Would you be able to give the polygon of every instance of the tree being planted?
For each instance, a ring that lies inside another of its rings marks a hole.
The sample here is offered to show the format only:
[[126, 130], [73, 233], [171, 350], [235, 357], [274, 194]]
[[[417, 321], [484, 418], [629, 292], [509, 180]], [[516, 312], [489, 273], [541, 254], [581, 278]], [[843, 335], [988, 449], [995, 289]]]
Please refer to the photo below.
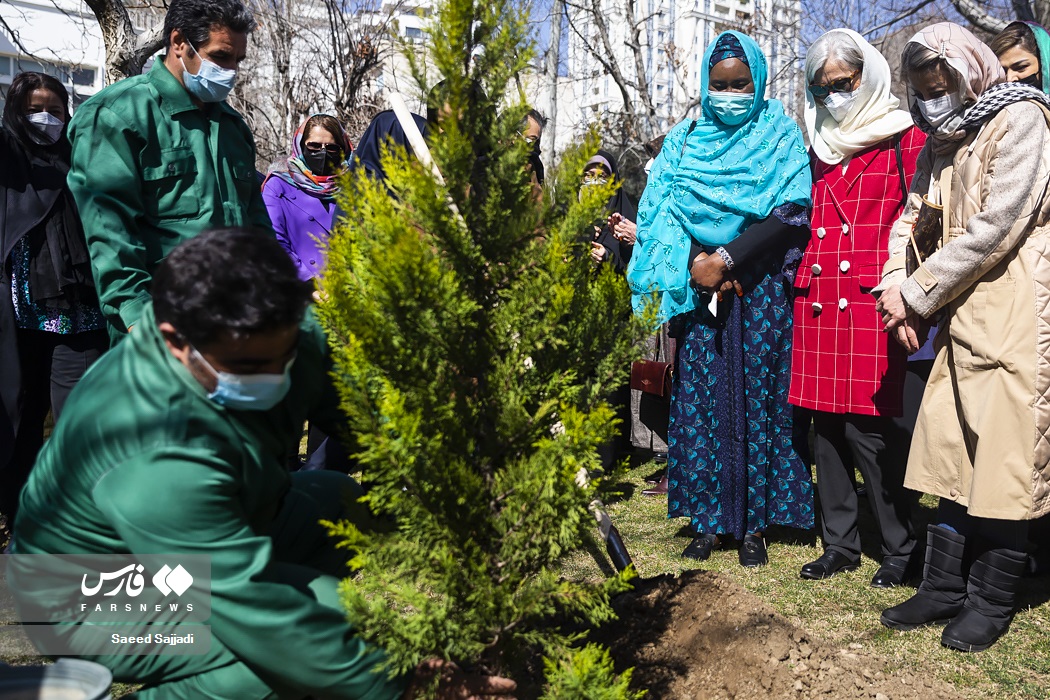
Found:
[[[593, 229], [617, 183], [590, 187], [578, 198], [579, 173], [596, 146], [592, 140], [564, 157], [559, 186], [538, 199], [525, 167], [529, 146], [518, 132], [527, 107], [503, 98], [531, 57], [523, 9], [506, 1], [448, 0], [438, 5], [428, 55], [442, 78], [434, 104], [441, 117], [428, 142], [443, 183], [416, 160], [394, 149], [385, 156], [386, 182], [378, 183], [361, 176], [348, 183], [341, 201], [346, 223], [332, 236], [319, 313], [334, 350], [336, 382], [351, 425], [371, 509], [396, 523], [391, 533], [365, 533], [346, 523], [333, 528], [353, 554], [354, 575], [342, 588], [351, 623], [366, 637], [388, 651], [389, 672], [402, 673], [433, 656], [499, 671], [516, 650], [540, 647], [552, 660], [547, 666], [575, 684], [602, 686], [600, 697], [630, 697], [625, 677], [618, 680], [619, 695], [609, 696], [614, 673], [595, 649], [586, 650], [586, 669], [574, 669], [570, 650], [579, 635], [548, 623], [552, 617], [594, 625], [612, 618], [609, 596], [626, 589], [632, 568], [600, 585], [562, 580], [555, 571], [558, 559], [587, 542], [594, 525], [587, 508], [597, 494], [598, 450], [618, 429], [607, 397], [623, 380], [646, 325], [630, 315], [628, 286], [610, 269], [596, 270], [586, 254]], [[424, 69], [413, 63], [415, 78], [424, 86]], [[569, 697], [554, 686], [551, 696]]]

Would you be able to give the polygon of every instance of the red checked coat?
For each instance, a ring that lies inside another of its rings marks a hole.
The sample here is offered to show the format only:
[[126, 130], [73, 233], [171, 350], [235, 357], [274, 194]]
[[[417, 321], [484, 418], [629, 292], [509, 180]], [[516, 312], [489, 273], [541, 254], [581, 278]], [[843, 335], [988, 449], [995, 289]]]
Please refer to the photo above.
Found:
[[[804, 254], [795, 283], [793, 354], [789, 401], [796, 406], [828, 412], [889, 416], [901, 416], [903, 385], [907, 357], [905, 351], [884, 332], [870, 292], [881, 280], [882, 266], [886, 260], [891, 227], [901, 213], [902, 193], [894, 142], [893, 138], [854, 155], [843, 172], [842, 166], [815, 161], [811, 239]], [[914, 126], [902, 134], [901, 147], [905, 180], [909, 186], [926, 136]]]

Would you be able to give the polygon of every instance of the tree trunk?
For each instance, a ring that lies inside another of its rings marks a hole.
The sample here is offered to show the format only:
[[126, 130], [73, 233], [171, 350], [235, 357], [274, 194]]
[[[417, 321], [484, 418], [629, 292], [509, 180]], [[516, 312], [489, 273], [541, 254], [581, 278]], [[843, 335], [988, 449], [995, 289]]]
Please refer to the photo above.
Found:
[[564, 8], [564, 0], [554, 0], [552, 12], [552, 21], [546, 67], [546, 71], [550, 88], [548, 104], [548, 138], [542, 142], [542, 159], [544, 167], [548, 172], [553, 172], [556, 154], [555, 150], [557, 134], [557, 128], [559, 73], [561, 54], [561, 33]]
[[987, 12], [982, 3], [977, 0], [951, 0], [954, 7], [969, 21], [978, 28], [984, 31], [994, 34], [1002, 30], [1008, 23], [1007, 21], [993, 16]]
[[102, 34], [106, 53], [105, 77], [108, 85], [126, 77], [140, 74], [145, 61], [163, 45], [164, 41], [162, 29], [158, 28], [146, 32], [139, 36], [134, 29], [128, 9], [121, 0], [84, 0], [95, 16]]

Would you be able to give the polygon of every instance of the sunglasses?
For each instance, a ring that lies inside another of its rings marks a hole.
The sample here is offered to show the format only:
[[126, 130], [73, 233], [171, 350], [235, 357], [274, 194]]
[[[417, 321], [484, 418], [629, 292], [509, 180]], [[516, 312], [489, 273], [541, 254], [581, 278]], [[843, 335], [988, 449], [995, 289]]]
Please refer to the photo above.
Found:
[[323, 151], [331, 155], [336, 155], [342, 152], [342, 147], [337, 144], [333, 143], [305, 142], [305, 150], [316, 153]]
[[824, 99], [831, 93], [843, 93], [852, 91], [852, 85], [854, 78], [862, 71], [858, 69], [848, 76], [834, 81], [829, 84], [810, 84], [808, 87], [809, 92], [817, 99]]

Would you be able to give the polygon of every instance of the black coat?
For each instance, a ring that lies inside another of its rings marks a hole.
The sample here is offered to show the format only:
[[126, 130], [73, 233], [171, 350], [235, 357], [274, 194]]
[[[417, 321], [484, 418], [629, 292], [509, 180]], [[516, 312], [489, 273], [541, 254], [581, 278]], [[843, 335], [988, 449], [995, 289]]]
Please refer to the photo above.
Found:
[[8, 263], [11, 252], [20, 239], [42, 223], [56, 205], [66, 185], [66, 175], [68, 171], [68, 144], [64, 138], [52, 148], [30, 153], [7, 128], [0, 127], [0, 363], [0, 470], [6, 468], [12, 455], [20, 417], [21, 370], [17, 344], [17, 329], [11, 292], [11, 271]]
[[[625, 273], [634, 247], [615, 238], [611, 229], [604, 222], [595, 240], [603, 245], [608, 251], [607, 259], [619, 273]], [[637, 224], [637, 210], [635, 204], [621, 186], [605, 206], [607, 214], [619, 213], [626, 219]], [[608, 151], [601, 149], [595, 154], [604, 158], [610, 163], [612, 170], [611, 176], [615, 181], [622, 182], [622, 178], [615, 157]]]

